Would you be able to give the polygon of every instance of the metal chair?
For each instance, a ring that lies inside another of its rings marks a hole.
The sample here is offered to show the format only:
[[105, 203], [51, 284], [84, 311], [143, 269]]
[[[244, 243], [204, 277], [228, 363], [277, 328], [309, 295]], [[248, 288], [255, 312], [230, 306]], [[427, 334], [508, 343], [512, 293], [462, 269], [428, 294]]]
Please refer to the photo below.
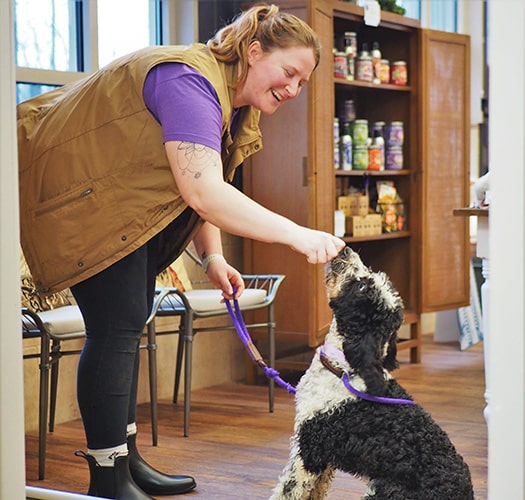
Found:
[[[156, 368], [156, 335], [179, 334], [176, 361], [173, 402], [177, 404], [177, 399], [181, 375], [183, 356], [184, 354], [184, 436], [189, 436], [189, 428], [193, 343], [194, 336], [198, 333], [233, 329], [226, 307], [221, 302], [221, 290], [209, 288], [209, 283], [207, 288], [194, 289], [184, 292], [176, 288], [158, 289], [154, 306], [148, 324], [147, 332], [149, 348], [149, 379], [154, 388], [150, 387], [152, 414], [152, 435], [157, 435], [157, 413]], [[274, 303], [280, 285], [286, 275], [242, 275], [247, 287], [238, 302], [243, 312], [267, 309], [266, 321], [248, 324], [247, 328], [257, 328], [266, 327], [268, 336], [269, 363], [272, 367], [275, 362], [275, 326]], [[179, 317], [179, 327], [157, 333], [155, 327], [155, 317]], [[194, 327], [194, 320], [201, 318], [219, 317], [224, 316], [227, 320], [224, 325], [201, 327]], [[269, 411], [273, 413], [274, 401], [274, 381], [269, 379]], [[200, 264], [199, 259], [187, 248], [186, 253], [196, 262]]]
[[[24, 354], [23, 359], [39, 359], [38, 473], [38, 477], [41, 481], [45, 476], [45, 464], [47, 431], [54, 432], [59, 370], [59, 361], [64, 356], [79, 355], [82, 349], [64, 349], [63, 342], [86, 337], [82, 315], [77, 305], [68, 304], [38, 313], [28, 308], [21, 308], [22, 339], [40, 339], [39, 353]], [[148, 319], [145, 337], [146, 341], [141, 343], [140, 348], [148, 350], [150, 402], [151, 400], [152, 443], [155, 447], [158, 443], [157, 416], [157, 393], [156, 334], [154, 320], [156, 316], [181, 316], [181, 325], [179, 329], [161, 333], [170, 333], [189, 332], [179, 336], [175, 382], [174, 403], [179, 387], [183, 353], [186, 349], [184, 413], [185, 436], [189, 434], [189, 395], [191, 384], [191, 340], [198, 331], [225, 329], [230, 327], [200, 328], [193, 329], [194, 318], [217, 316], [227, 314], [226, 308], [222, 305], [206, 310], [202, 310], [203, 296], [210, 293], [220, 295], [219, 291], [204, 290], [184, 293], [177, 289], [169, 288], [157, 289], [151, 313]], [[273, 302], [278, 288], [284, 276], [244, 276], [248, 288], [241, 303], [244, 311], [268, 308], [268, 321], [260, 324], [248, 325], [252, 327], [267, 326], [270, 346], [270, 363], [275, 359], [274, 344], [274, 323]], [[270, 411], [273, 411], [273, 380], [270, 384]]]
[[[22, 339], [40, 338], [40, 352], [23, 355], [23, 359], [39, 359], [39, 406], [38, 429], [38, 479], [43, 480], [45, 476], [45, 461], [46, 453], [47, 423], [49, 432], [54, 431], [59, 369], [59, 361], [64, 356], [80, 354], [81, 349], [63, 349], [63, 342], [68, 340], [81, 339], [85, 337], [85, 329], [83, 320], [80, 310], [77, 305], [66, 305], [37, 313], [27, 308], [22, 308], [21, 312], [22, 324]], [[150, 318], [155, 314], [155, 310], [168, 292], [167, 290], [157, 294], [156, 299]], [[140, 348], [145, 348], [151, 353], [152, 345], [149, 341], [141, 343]], [[151, 432], [153, 445], [157, 445], [157, 436], [155, 427], [155, 433]], [[150, 378], [150, 391], [156, 390], [156, 386]], [[149, 397], [154, 397], [151, 391]], [[157, 409], [152, 407], [152, 412]]]
[[49, 432], [53, 432], [54, 428], [59, 366], [59, 361], [61, 357], [80, 353], [80, 349], [62, 350], [62, 341], [77, 339], [85, 337], [84, 325], [81, 313], [77, 305], [68, 305], [37, 313], [22, 307], [21, 314], [23, 339], [40, 338], [40, 348], [38, 353], [23, 355], [24, 359], [39, 358], [39, 401], [38, 440], [39, 444], [38, 459], [38, 479], [43, 481], [45, 474], [46, 439], [47, 435], [46, 426], [48, 420], [48, 409], [49, 411]]

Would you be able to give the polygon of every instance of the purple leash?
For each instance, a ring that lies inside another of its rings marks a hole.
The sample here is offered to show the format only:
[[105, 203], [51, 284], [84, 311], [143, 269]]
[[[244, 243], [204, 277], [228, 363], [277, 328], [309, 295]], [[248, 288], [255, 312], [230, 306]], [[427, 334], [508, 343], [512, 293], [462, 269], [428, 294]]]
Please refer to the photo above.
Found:
[[[257, 363], [264, 371], [267, 377], [272, 379], [290, 393], [295, 395], [296, 389], [292, 385], [283, 380], [280, 376], [278, 371], [268, 366], [263, 359], [253, 342], [246, 327], [237, 299], [233, 299], [235, 311], [233, 310], [229, 300], [225, 300], [225, 304], [237, 332], [241, 340], [253, 361]], [[233, 292], [235, 295], [235, 287]]]
[[360, 398], [366, 400], [373, 402], [387, 404], [394, 404], [413, 405], [416, 403], [414, 401], [407, 399], [390, 398], [372, 395], [362, 392], [357, 389], [350, 384], [349, 375], [348, 373], [344, 372], [341, 378], [345, 386], [351, 393]]
[[[334, 374], [340, 377], [347, 390], [357, 397], [368, 401], [386, 404], [398, 404], [411, 405], [415, 404], [414, 401], [406, 399], [391, 398], [368, 394], [360, 391], [351, 385], [350, 378], [354, 373], [341, 370], [341, 375], [332, 370]], [[326, 342], [320, 348], [319, 354], [321, 358], [327, 359], [328, 357], [336, 360], [343, 365], [347, 363], [346, 359], [343, 352], [337, 348]]]
[[[278, 384], [292, 394], [296, 394], [296, 388], [282, 379], [277, 370], [268, 366], [263, 359], [257, 348], [253, 343], [246, 326], [237, 299], [234, 298], [234, 311], [229, 300], [224, 301], [235, 328], [242, 342], [246, 348], [252, 360], [256, 363], [263, 369], [267, 377], [272, 379]], [[390, 398], [372, 395], [359, 391], [350, 384], [349, 374], [344, 372], [341, 378], [347, 390], [359, 398], [374, 402], [386, 404], [394, 404], [415, 405], [414, 401], [405, 399]], [[233, 293], [235, 296], [235, 287]]]

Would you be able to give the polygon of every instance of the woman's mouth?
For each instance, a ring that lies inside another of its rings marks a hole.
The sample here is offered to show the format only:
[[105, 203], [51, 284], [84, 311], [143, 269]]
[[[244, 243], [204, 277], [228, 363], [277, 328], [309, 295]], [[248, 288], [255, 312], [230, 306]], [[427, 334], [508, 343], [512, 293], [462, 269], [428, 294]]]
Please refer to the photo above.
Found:
[[271, 92], [275, 99], [279, 102], [281, 102], [283, 99], [281, 95], [276, 90], [272, 89]]

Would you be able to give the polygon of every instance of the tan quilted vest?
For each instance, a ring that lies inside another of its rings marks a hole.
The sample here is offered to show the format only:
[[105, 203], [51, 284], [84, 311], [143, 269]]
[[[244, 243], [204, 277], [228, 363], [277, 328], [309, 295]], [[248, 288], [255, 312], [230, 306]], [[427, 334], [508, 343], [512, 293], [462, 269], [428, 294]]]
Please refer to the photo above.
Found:
[[142, 95], [144, 79], [150, 69], [159, 63], [169, 61], [186, 63], [201, 72], [215, 88], [222, 108], [222, 155], [225, 179], [231, 180], [235, 169], [250, 155], [262, 148], [261, 134], [258, 127], [260, 112], [252, 108], [245, 108], [239, 118], [238, 129], [233, 142], [229, 132], [236, 67], [218, 62], [203, 44], [196, 44], [188, 47], [168, 46], [150, 47], [117, 60], [89, 77], [20, 104], [18, 108], [18, 128], [21, 240], [23, 251], [40, 292], [49, 293], [64, 289], [97, 273], [141, 246], [182, 214], [168, 250], [164, 249], [165, 260], [174, 259], [184, 248], [202, 221], [183, 201], [174, 182], [163, 145], [161, 128], [145, 106]]

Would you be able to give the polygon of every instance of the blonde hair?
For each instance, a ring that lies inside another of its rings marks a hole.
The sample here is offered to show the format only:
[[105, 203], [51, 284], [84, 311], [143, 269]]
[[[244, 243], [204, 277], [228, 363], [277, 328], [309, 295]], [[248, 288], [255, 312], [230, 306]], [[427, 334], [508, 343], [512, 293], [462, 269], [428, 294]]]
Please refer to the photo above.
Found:
[[267, 53], [277, 49], [284, 49], [296, 46], [301, 46], [312, 49], [316, 68], [319, 62], [320, 54], [320, 42], [317, 35], [308, 24], [292, 14], [280, 12], [278, 6], [262, 4], [253, 7], [238, 15], [231, 24], [227, 25], [218, 31], [213, 38], [208, 41], [207, 45], [219, 61], [232, 64], [240, 63], [240, 71], [238, 83], [243, 83], [246, 78], [248, 70], [247, 53], [249, 45], [256, 40], [260, 43], [263, 52]]

